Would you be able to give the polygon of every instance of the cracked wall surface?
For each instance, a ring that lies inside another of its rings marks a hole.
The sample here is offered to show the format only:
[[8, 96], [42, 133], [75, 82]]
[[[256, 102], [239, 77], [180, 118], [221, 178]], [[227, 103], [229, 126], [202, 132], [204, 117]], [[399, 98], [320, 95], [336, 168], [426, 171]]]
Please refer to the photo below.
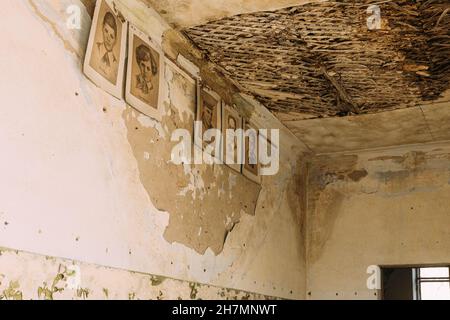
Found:
[[[248, 292], [217, 287], [152, 275], [121, 270], [64, 259], [50, 257], [0, 248], [0, 300], [106, 300], [110, 299], [121, 300], [199, 300], [255, 300], [276, 299], [276, 298]], [[33, 270], [34, 277], [29, 277], [29, 270]]]
[[[437, 264], [449, 263], [448, 201], [450, 174], [450, 148], [447, 142], [370, 151], [350, 151], [311, 157], [307, 147], [255, 100], [243, 94], [177, 32], [142, 0], [118, 0], [117, 5], [127, 18], [161, 44], [167, 56], [163, 82], [164, 117], [161, 123], [149, 118], [99, 89], [82, 74], [81, 69], [91, 21], [93, 1], [63, 0], [5, 0], [4, 17], [0, 22], [3, 43], [0, 47], [1, 92], [4, 106], [0, 112], [0, 143], [2, 150], [0, 161], [0, 246], [13, 249], [0, 250], [0, 296], [11, 298], [61, 298], [164, 299], [255, 298], [278, 297], [292, 299], [377, 299], [376, 292], [366, 289], [367, 267], [373, 265]], [[280, 172], [276, 175], [263, 178], [261, 185], [253, 183], [226, 166], [189, 165], [177, 166], [170, 162], [170, 152], [175, 143], [170, 141], [170, 134], [176, 128], [192, 129], [195, 106], [195, 84], [173, 64], [181, 54], [198, 68], [200, 76], [229, 103], [236, 103], [241, 114], [267, 127], [280, 129]], [[448, 139], [446, 101], [420, 110], [415, 108], [405, 119], [403, 111], [382, 115], [384, 133], [372, 118], [343, 118], [331, 123], [323, 119], [310, 121], [306, 129], [293, 130], [315, 151], [324, 153], [373, 147], [385, 147], [397, 143], [426, 143]], [[79, 265], [83, 272], [81, 290], [52, 291], [61, 286], [60, 266]], [[80, 5], [82, 9], [82, 30], [67, 30], [65, 9], [71, 4]], [[36, 270], [26, 275], [24, 270]]]
[[377, 290], [367, 290], [366, 282], [369, 276], [366, 272], [369, 266], [441, 265], [450, 263], [449, 199], [450, 187], [450, 147], [448, 143], [441, 143], [418, 146], [411, 146], [385, 150], [319, 156], [311, 165], [309, 176], [308, 205], [307, 266], [307, 298], [312, 299], [379, 299]]
[[[0, 47], [1, 93], [5, 107], [0, 113], [0, 143], [3, 155], [1, 159], [0, 246], [53, 257], [61, 257], [90, 264], [179, 279], [186, 281], [286, 298], [303, 298], [305, 293], [305, 250], [303, 229], [305, 209], [297, 199], [306, 189], [296, 186], [296, 181], [302, 181], [300, 155], [308, 150], [263, 107], [249, 97], [240, 94], [208, 63], [182, 40], [155, 11], [139, 0], [117, 1], [117, 6], [129, 20], [161, 44], [169, 58], [176, 60], [180, 52], [200, 67], [200, 75], [229, 102], [239, 104], [242, 113], [265, 126], [281, 130], [281, 163], [278, 175], [264, 178], [261, 185], [254, 184], [225, 166], [176, 166], [170, 163], [169, 152], [174, 144], [170, 140], [170, 132], [176, 128], [192, 128], [194, 101], [192, 84], [168, 60], [163, 83], [165, 115], [162, 122], [156, 122], [102, 91], [82, 75], [82, 64], [91, 21], [92, 2], [73, 0], [36, 0], [22, 1], [6, 0], [3, 19], [0, 24], [3, 43]], [[82, 7], [82, 30], [67, 30], [66, 25], [66, 7], [73, 3]]]
[[[157, 129], [140, 122], [137, 113], [128, 107], [123, 114], [128, 130], [128, 137], [139, 166], [140, 178], [152, 201], [159, 210], [168, 212], [170, 216], [168, 226], [164, 234], [165, 239], [171, 243], [176, 242], [185, 244], [203, 255], [209, 247], [217, 255], [222, 252], [228, 233], [232, 231], [239, 221], [242, 214], [254, 215], [261, 187], [229, 168], [221, 165], [216, 166], [206, 165], [175, 165], [166, 160], [170, 158], [171, 150], [178, 142], [169, 143], [170, 133], [177, 128], [187, 127], [186, 129], [193, 127], [192, 117], [185, 125], [169, 120], [165, 121], [168, 126], [163, 131], [161, 136]], [[173, 118], [178, 114], [173, 112]]]

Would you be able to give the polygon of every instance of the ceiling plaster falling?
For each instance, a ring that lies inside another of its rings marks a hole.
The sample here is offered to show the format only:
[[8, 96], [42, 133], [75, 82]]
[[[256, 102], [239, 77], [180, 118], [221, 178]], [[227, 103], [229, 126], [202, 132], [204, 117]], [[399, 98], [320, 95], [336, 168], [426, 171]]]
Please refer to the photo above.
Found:
[[278, 10], [237, 15], [183, 30], [211, 59], [225, 70], [227, 77], [237, 81], [251, 94], [276, 114], [293, 112], [318, 117], [329, 117], [373, 113], [415, 106], [422, 102], [436, 100], [450, 85], [450, 25], [449, 2], [444, 0], [428, 1], [403, 0], [380, 3], [382, 21], [380, 30], [369, 30], [367, 26], [367, 7], [372, 1], [362, 1], [358, 3], [348, 0], [330, 2], [312, 3]]

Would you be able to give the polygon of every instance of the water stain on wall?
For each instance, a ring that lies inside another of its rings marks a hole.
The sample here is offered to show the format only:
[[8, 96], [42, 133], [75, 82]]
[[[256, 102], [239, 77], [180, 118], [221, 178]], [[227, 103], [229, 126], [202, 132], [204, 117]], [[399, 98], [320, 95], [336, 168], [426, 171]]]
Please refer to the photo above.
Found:
[[368, 161], [385, 161], [389, 160], [394, 162], [395, 163], [401, 164], [403, 165], [405, 169], [415, 169], [426, 162], [427, 158], [427, 156], [425, 152], [419, 151], [411, 151], [402, 156], [382, 156], [369, 159]]
[[364, 169], [356, 169], [358, 160], [358, 156], [354, 155], [341, 156], [338, 160], [331, 156], [322, 156], [317, 158], [310, 166], [308, 182], [308, 222], [309, 236], [308, 261], [312, 263], [319, 259], [326, 243], [331, 235], [337, 218], [337, 214], [345, 196], [342, 190], [338, 190], [328, 187], [338, 182], [349, 181], [359, 181], [368, 175]]
[[309, 245], [308, 250], [309, 262], [313, 263], [319, 259], [332, 232], [339, 214], [343, 209], [339, 209], [346, 197], [372, 196], [379, 197], [399, 197], [418, 192], [432, 192], [448, 184], [450, 151], [441, 149], [430, 151], [415, 150], [400, 152], [379, 151], [363, 155], [334, 155], [317, 157], [311, 165], [308, 180], [308, 237]]

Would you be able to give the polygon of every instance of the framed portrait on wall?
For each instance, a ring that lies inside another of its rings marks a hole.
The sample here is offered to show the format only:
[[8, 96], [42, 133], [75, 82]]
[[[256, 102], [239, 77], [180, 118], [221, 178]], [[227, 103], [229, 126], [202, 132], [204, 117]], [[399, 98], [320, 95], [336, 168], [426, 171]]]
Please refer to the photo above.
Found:
[[162, 101], [162, 91], [163, 87], [161, 83], [164, 76], [164, 55], [160, 46], [147, 35], [139, 30], [134, 26], [129, 24], [128, 58], [126, 88], [125, 99], [130, 105], [146, 115], [161, 121], [163, 114], [161, 99]]
[[176, 91], [186, 93], [178, 101], [173, 103], [182, 105], [185, 111], [179, 113], [180, 123], [177, 122], [177, 128], [182, 128], [189, 130], [192, 138], [193, 134], [193, 128], [192, 123], [195, 118], [195, 116], [197, 105], [197, 79], [183, 69], [177, 64], [168, 58], [164, 58], [165, 64], [165, 68], [167, 80], [171, 79], [169, 86], [171, 92]]
[[[258, 150], [264, 152], [271, 160], [269, 164], [264, 164], [262, 159], [258, 159], [260, 168], [259, 167], [260, 172], [260, 176], [264, 175], [264, 172], [268, 173], [269, 170], [271, 170], [273, 161], [277, 161], [279, 164], [279, 146], [273, 142], [272, 136], [269, 130], [264, 130], [259, 132], [259, 136], [266, 142], [262, 143], [259, 138]], [[265, 147], [267, 150], [260, 149]], [[276, 139], [277, 141], [280, 139]]]
[[216, 129], [221, 130], [221, 99], [219, 95], [212, 90], [198, 82], [197, 103], [196, 121], [200, 124], [200, 128], [195, 128], [198, 130], [195, 130], [197, 135], [201, 133], [201, 137], [202, 145], [195, 144], [204, 151], [207, 151], [207, 146], [213, 144], [219, 147], [208, 154], [220, 160], [221, 156], [220, 147], [221, 143], [220, 139], [216, 140], [214, 138], [207, 142], [204, 138], [204, 133], [211, 129]]
[[222, 126], [223, 148], [223, 159], [226, 164], [233, 169], [240, 173], [243, 161], [243, 138], [242, 129], [239, 134], [227, 136], [227, 130], [237, 132], [235, 131], [243, 128], [243, 119], [239, 114], [236, 109], [223, 102], [222, 105]]
[[119, 99], [123, 98], [123, 87], [126, 56], [127, 34], [127, 23], [121, 13], [117, 11], [116, 7], [112, 0], [100, 0], [97, 1], [89, 38], [83, 69], [86, 76], [102, 89]]
[[259, 135], [257, 126], [245, 119], [244, 122], [244, 161], [242, 165], [242, 171], [245, 176], [251, 180], [257, 183], [261, 183], [260, 166], [258, 156], [258, 145]]

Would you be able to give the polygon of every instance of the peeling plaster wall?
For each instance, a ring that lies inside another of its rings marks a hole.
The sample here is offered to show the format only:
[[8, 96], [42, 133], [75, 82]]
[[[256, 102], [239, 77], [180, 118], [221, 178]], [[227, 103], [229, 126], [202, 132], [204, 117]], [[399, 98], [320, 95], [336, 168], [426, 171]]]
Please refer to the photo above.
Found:
[[450, 143], [440, 143], [358, 153], [342, 153], [317, 157], [310, 167], [308, 197], [307, 274], [307, 299], [379, 299], [378, 290], [368, 290], [366, 285], [368, 277], [367, 268], [372, 265], [387, 266], [437, 265], [450, 263]]
[[[182, 281], [164, 277], [121, 270], [64, 259], [43, 256], [0, 248], [0, 300], [44, 299], [49, 300], [103, 300], [107, 299], [124, 300], [163, 300], [167, 299], [176, 300], [214, 299], [223, 300], [259, 300], [276, 298], [253, 293], [217, 287], [190, 282]], [[77, 287], [78, 279], [85, 279]], [[30, 277], [30, 270], [32, 270], [33, 277]]]
[[[301, 169], [305, 165], [296, 161], [306, 150], [268, 111], [248, 97], [232, 94], [233, 101], [247, 101], [242, 111], [269, 128], [281, 128], [281, 166], [278, 176], [265, 177], [261, 186], [255, 185], [225, 166], [176, 166], [170, 163], [170, 134], [174, 128], [192, 128], [195, 103], [192, 86], [175, 70], [168, 66], [163, 80], [165, 117], [160, 124], [134, 110], [123, 101], [113, 98], [88, 81], [81, 69], [91, 21], [92, 1], [64, 0], [5, 0], [0, 28], [2, 43], [0, 47], [1, 93], [3, 107], [0, 112], [0, 143], [2, 150], [0, 161], [0, 246], [55, 257], [59, 257], [105, 267], [144, 273], [286, 298], [303, 298], [305, 291], [305, 249], [302, 231], [305, 209], [298, 197], [306, 190], [293, 182], [304, 180]], [[175, 59], [181, 47], [171, 43], [176, 33], [144, 2], [137, 0], [120, 0], [117, 5], [129, 20], [161, 43], [169, 56]], [[15, 278], [10, 273], [18, 263], [29, 265], [30, 274], [19, 282], [29, 288], [23, 297], [35, 297], [35, 284], [43, 281], [38, 270], [46, 268], [46, 262], [33, 255], [23, 259], [7, 258], [6, 267], [0, 256], [0, 274], [9, 279]], [[69, 4], [78, 4], [82, 9], [82, 30], [68, 30], [65, 25], [67, 17], [65, 11]], [[100, 284], [88, 277], [83, 284], [101, 296]], [[163, 297], [173, 297], [178, 286], [170, 285]], [[115, 297], [125, 297], [131, 289], [127, 287]], [[116, 271], [96, 268], [95, 275]], [[208, 70], [208, 78], [214, 78], [214, 71]], [[219, 89], [227, 84], [219, 83]], [[212, 297], [207, 294], [198, 298]]]

